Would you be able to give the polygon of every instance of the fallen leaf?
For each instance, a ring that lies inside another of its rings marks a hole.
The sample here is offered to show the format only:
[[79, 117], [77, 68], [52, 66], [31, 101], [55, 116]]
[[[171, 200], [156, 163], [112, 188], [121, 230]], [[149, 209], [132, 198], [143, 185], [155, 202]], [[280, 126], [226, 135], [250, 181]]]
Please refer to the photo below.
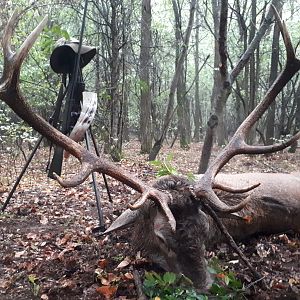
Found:
[[295, 285], [300, 283], [300, 280], [294, 279], [295, 278], [290, 278], [288, 282], [290, 286], [291, 285]]
[[133, 278], [133, 274], [129, 272], [128, 272], [123, 275], [123, 279], [130, 280], [134, 279]]
[[6, 280], [7, 281], [3, 280], [5, 281], [0, 281], [0, 288], [3, 289], [7, 289], [10, 285], [10, 281]]
[[106, 259], [101, 259], [98, 261], [98, 265], [101, 269], [105, 269], [106, 268], [108, 264], [108, 260]]
[[277, 283], [273, 285], [272, 288], [277, 289], [287, 289], [288, 287], [288, 285], [281, 283]]
[[119, 277], [113, 273], [108, 273], [107, 275], [107, 279], [111, 282], [115, 282], [120, 280], [120, 277]]
[[76, 284], [73, 280], [69, 279], [65, 279], [61, 281], [61, 286], [64, 288], [68, 287], [69, 288], [73, 288], [77, 285]]
[[230, 261], [229, 262], [229, 263], [234, 264], [238, 264], [239, 262], [239, 260], [232, 260]]
[[255, 248], [256, 248], [257, 253], [259, 256], [259, 257], [263, 258], [267, 257], [270, 253], [270, 249], [266, 249], [265, 245], [260, 243], [258, 244], [257, 244]]
[[29, 233], [26, 235], [27, 239], [35, 240], [37, 238], [37, 234], [33, 233]]
[[129, 257], [125, 257], [125, 259], [121, 262], [119, 264], [116, 268], [119, 269], [123, 268], [127, 266], [131, 263], [131, 261]]
[[40, 223], [44, 225], [46, 225], [48, 222], [48, 218], [43, 215], [41, 217]]
[[26, 253], [26, 250], [22, 250], [24, 251], [15, 252], [15, 256], [16, 258], [20, 258], [22, 256]]
[[100, 280], [102, 285], [106, 286], [110, 286], [110, 281], [106, 278], [102, 276], [98, 276]]
[[116, 286], [103, 286], [101, 287], [96, 288], [96, 290], [99, 294], [103, 295], [106, 300], [114, 299], [113, 298], [116, 292], [118, 287]]
[[69, 233], [65, 234], [63, 238], [59, 239], [56, 244], [59, 246], [66, 244], [71, 238], [73, 236]]
[[290, 241], [286, 234], [282, 234], [280, 235], [279, 236], [279, 240], [282, 241], [282, 242], [287, 244], [291, 242]]

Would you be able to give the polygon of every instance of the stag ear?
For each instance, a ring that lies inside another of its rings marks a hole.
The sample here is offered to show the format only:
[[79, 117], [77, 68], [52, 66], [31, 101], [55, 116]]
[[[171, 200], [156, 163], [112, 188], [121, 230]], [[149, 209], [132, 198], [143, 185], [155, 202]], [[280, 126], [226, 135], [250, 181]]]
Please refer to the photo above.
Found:
[[167, 228], [169, 228], [169, 226], [168, 221], [164, 215], [157, 211], [155, 216], [154, 219], [153, 224], [154, 234], [165, 244], [167, 244], [166, 234], [165, 233]]
[[100, 234], [101, 235], [105, 235], [114, 231], [126, 228], [133, 224], [135, 222], [139, 215], [139, 211], [137, 210], [131, 211], [133, 210], [127, 209], [112, 223], [106, 231]]

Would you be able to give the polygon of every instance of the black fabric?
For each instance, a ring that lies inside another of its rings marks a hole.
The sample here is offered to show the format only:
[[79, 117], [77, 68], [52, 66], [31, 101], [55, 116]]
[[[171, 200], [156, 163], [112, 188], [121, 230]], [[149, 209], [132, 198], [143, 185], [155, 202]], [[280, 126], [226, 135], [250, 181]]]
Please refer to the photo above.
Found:
[[[79, 43], [75, 42], [65, 42], [64, 44], [56, 47], [53, 51], [50, 58], [50, 65], [54, 72], [59, 73], [68, 74], [73, 72], [75, 61], [76, 63], [76, 56], [78, 52]], [[80, 52], [80, 67], [81, 69], [87, 65], [96, 54], [96, 48], [90, 46], [82, 45]]]

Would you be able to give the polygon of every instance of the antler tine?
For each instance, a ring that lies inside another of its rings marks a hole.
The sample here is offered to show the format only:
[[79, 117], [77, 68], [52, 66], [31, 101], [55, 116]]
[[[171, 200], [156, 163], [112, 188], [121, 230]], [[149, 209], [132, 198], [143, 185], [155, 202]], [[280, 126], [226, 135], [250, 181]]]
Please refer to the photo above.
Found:
[[276, 8], [273, 4], [271, 4], [271, 8], [272, 8], [278, 25], [283, 38], [285, 44], [287, 57], [287, 61], [292, 61], [294, 58], [295, 60], [295, 53], [291, 40], [290, 35], [286, 27], [286, 25], [284, 21], [282, 21], [280, 16]]
[[217, 183], [213, 183], [213, 187], [214, 189], [218, 189], [226, 192], [233, 193], [245, 193], [250, 191], [256, 188], [261, 184], [259, 183], [255, 184], [248, 187], [242, 188], [237, 189], [235, 188], [230, 187], [223, 184]]
[[292, 45], [291, 39], [287, 29], [285, 25], [281, 19], [275, 7], [273, 7], [275, 17], [285, 44], [286, 53], [287, 57], [285, 67], [281, 73], [278, 76], [270, 88], [267, 92], [264, 98], [246, 119], [235, 133], [241, 135], [245, 138], [245, 136], [258, 119], [260, 118], [270, 105], [276, 98], [276, 97], [283, 88], [295, 74], [299, 71], [300, 67], [300, 60], [296, 58], [294, 49]]
[[141, 193], [141, 197], [133, 204], [128, 205], [131, 210], [137, 210], [149, 199], [156, 201], [161, 208], [165, 214], [172, 230], [175, 231], [176, 227], [176, 222], [174, 217], [168, 205], [169, 199], [170, 201], [169, 195], [162, 192], [146, 185], [145, 183], [140, 180], [136, 178], [131, 177], [131, 175], [125, 171], [120, 170], [120, 169], [110, 162], [95, 156], [91, 153], [83, 149], [83, 154], [80, 160], [82, 164], [80, 172], [71, 178], [67, 179], [63, 179], [56, 174], [54, 174], [55, 179], [64, 187], [73, 187], [78, 185], [84, 182], [88, 177], [91, 173], [95, 171], [100, 173], [104, 173], [111, 176], [116, 179], [126, 183], [129, 186]]
[[[12, 73], [8, 71], [9, 65], [14, 64], [13, 70], [18, 77], [20, 68], [23, 61], [32, 46], [41, 32], [45, 26], [47, 22], [48, 17], [45, 17], [35, 29], [27, 38], [23, 43], [17, 53], [14, 53], [11, 48], [11, 39], [19, 18], [19, 14], [16, 9], [13, 14], [9, 20], [5, 29], [2, 40], [2, 44], [4, 55], [4, 70], [3, 75], [12, 75]], [[15, 55], [14, 60], [10, 60], [14, 54]]]
[[11, 49], [11, 40], [17, 21], [19, 16], [17, 11], [15, 10], [9, 20], [5, 28], [3, 35], [2, 41], [2, 45], [5, 57], [9, 58], [13, 52]]
[[19, 70], [24, 59], [33, 45], [40, 34], [47, 23], [48, 18], [47, 16], [43, 18], [43, 19], [37, 26], [29, 35], [23, 43], [19, 49], [16, 54], [16, 59], [15, 63]]
[[271, 153], [275, 152], [280, 151], [290, 146], [294, 143], [299, 139], [300, 139], [300, 131], [298, 132], [288, 140], [281, 143], [273, 144], [275, 145], [261, 146], [245, 145], [244, 148], [245, 153], [250, 154], [262, 154]]
[[[299, 71], [300, 67], [300, 60], [296, 58], [294, 48], [293, 48], [290, 36], [285, 24], [281, 19], [275, 7], [272, 4], [272, 9], [274, 10], [274, 14], [282, 36], [284, 41], [286, 52], [286, 62], [285, 67], [276, 79], [273, 84], [268, 91], [263, 100], [252, 112], [245, 121], [248, 121], [245, 126], [243, 130], [240, 131], [245, 135], [254, 124], [263, 114], [267, 109], [271, 103], [275, 100], [277, 95], [294, 75]], [[243, 146], [241, 149], [240, 153], [255, 154], [261, 154], [270, 153], [282, 150], [292, 144], [300, 138], [300, 131], [291, 138], [285, 142], [267, 146], [255, 146], [246, 144], [243, 140]]]
[[[212, 189], [206, 189], [205, 191], [199, 192], [199, 190], [195, 191], [192, 190], [194, 189], [190, 189], [195, 198], [201, 199], [201, 201], [207, 202], [213, 209], [219, 212], [228, 213], [232, 213], [237, 212], [244, 208], [251, 200], [251, 198], [249, 197], [245, 197], [247, 198], [238, 204], [233, 206], [229, 206], [220, 200], [219, 198]], [[256, 188], [259, 184], [255, 186]]]
[[61, 186], [66, 187], [74, 187], [81, 184], [82, 183], [88, 178], [90, 174], [94, 171], [92, 165], [89, 163], [82, 162], [81, 169], [79, 173], [71, 178], [67, 179], [64, 179], [56, 174], [57, 173], [53, 173], [54, 178], [58, 181]]
[[[249, 145], [245, 142], [245, 138], [251, 128], [264, 113], [275, 99], [279, 93], [289, 81], [300, 69], [300, 60], [296, 58], [294, 49], [289, 34], [276, 9], [272, 6], [273, 11], [282, 35], [286, 49], [287, 57], [285, 67], [268, 90], [264, 98], [243, 122], [237, 130], [228, 144], [215, 159], [209, 167], [201, 179], [195, 184], [194, 189], [195, 196], [209, 202], [211, 206], [218, 211], [226, 213], [235, 212], [241, 209], [250, 201], [247, 199], [235, 206], [229, 207], [219, 199], [212, 189], [212, 187], [216, 186], [215, 177], [225, 164], [234, 156], [240, 154], [257, 154], [268, 153], [284, 149], [300, 138], [300, 132], [299, 132], [286, 142], [269, 146], [255, 146]], [[246, 187], [242, 192], [249, 191]], [[227, 190], [236, 191], [227, 187], [226, 187]], [[255, 184], [250, 190], [256, 188]]]

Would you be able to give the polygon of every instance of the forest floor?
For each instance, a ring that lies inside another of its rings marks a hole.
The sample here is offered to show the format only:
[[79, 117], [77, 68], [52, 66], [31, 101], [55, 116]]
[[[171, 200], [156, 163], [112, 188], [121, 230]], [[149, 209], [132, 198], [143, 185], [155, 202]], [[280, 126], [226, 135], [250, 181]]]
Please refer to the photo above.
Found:
[[[137, 299], [133, 271], [137, 269], [143, 281], [144, 270], [157, 270], [156, 266], [152, 264], [139, 253], [135, 253], [131, 248], [129, 230], [120, 231], [105, 237], [97, 237], [92, 230], [98, 225], [97, 210], [91, 179], [76, 188], [63, 189], [53, 180], [48, 179], [45, 170], [48, 155], [47, 150], [40, 149], [10, 202], [4, 214], [0, 215], [0, 300], [55, 299], [68, 299], [72, 300], [83, 299]], [[253, 238], [244, 244], [240, 244], [246, 255], [259, 273], [264, 276], [267, 287], [264, 291], [254, 281], [246, 267], [238, 261], [237, 256], [223, 244], [207, 255], [218, 257], [223, 266], [232, 270], [248, 289], [246, 299], [300, 299], [300, 234], [290, 232], [280, 234]], [[295, 172], [300, 171], [300, 148], [294, 155], [286, 151], [266, 156], [237, 156], [224, 168], [224, 172]], [[127, 203], [136, 196], [134, 191], [113, 179], [107, 178], [113, 202], [109, 202], [101, 175], [96, 175], [98, 179], [105, 222], [108, 226], [126, 207]], [[139, 154], [139, 143], [131, 142], [124, 147], [124, 159], [118, 164], [145, 181], [155, 178], [155, 170], [146, 161], [146, 156]], [[166, 146], [162, 151], [158, 159], [164, 160], [169, 152], [173, 154], [172, 164], [180, 173], [185, 174], [196, 171], [200, 155], [200, 145], [192, 144], [190, 149], [182, 150], [176, 145], [171, 149]], [[24, 163], [22, 156], [14, 156], [10, 150], [9, 153], [0, 153], [0, 192], [0, 204], [4, 202], [8, 193], [2, 190], [13, 183]], [[65, 167], [65, 174], [76, 173], [75, 161], [71, 158]], [[215, 155], [219, 149], [214, 149]]]

